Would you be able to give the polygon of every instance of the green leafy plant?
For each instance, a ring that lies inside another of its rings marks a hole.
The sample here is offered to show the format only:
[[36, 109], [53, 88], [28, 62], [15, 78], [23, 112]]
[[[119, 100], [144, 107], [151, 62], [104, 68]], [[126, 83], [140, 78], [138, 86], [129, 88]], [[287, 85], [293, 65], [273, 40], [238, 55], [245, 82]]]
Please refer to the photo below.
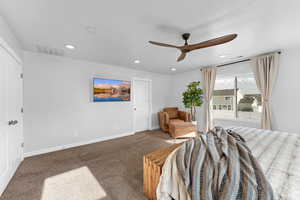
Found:
[[200, 107], [203, 103], [203, 92], [201, 88], [200, 87], [200, 81], [196, 81], [198, 82], [194, 82], [190, 83], [187, 87], [187, 90], [182, 94], [183, 96], [183, 103], [185, 106], [185, 107], [190, 109], [191, 117], [192, 117], [192, 121], [195, 121], [196, 119], [196, 107]]

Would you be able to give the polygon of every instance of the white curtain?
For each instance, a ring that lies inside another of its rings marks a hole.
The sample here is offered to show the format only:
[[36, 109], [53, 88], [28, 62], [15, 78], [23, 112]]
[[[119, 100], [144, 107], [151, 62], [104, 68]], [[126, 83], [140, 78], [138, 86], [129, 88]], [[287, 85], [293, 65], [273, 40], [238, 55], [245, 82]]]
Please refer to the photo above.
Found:
[[216, 67], [205, 67], [207, 68], [202, 68], [204, 85], [204, 100], [205, 116], [205, 132], [207, 132], [213, 128], [213, 122], [211, 110], [211, 102], [213, 94], [214, 87], [216, 78], [216, 71], [217, 73]]
[[276, 81], [278, 72], [279, 64], [279, 55], [278, 53], [274, 53], [269, 55], [261, 56], [253, 58], [252, 62], [252, 66], [256, 81], [258, 89], [260, 90], [262, 97], [262, 111], [261, 128], [270, 130], [272, 129], [271, 116], [271, 109], [269, 101], [270, 101], [272, 93], [272, 90]]

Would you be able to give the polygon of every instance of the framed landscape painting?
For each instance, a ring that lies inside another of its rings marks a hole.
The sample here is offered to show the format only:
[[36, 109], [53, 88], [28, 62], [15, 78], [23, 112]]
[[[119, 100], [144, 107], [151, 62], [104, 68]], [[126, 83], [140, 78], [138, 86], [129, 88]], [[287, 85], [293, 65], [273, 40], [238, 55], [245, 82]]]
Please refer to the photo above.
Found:
[[118, 80], [107, 79], [99, 78], [93, 78], [93, 101], [96, 102], [100, 102], [121, 101], [130, 101], [131, 87], [131, 83], [130, 81]]

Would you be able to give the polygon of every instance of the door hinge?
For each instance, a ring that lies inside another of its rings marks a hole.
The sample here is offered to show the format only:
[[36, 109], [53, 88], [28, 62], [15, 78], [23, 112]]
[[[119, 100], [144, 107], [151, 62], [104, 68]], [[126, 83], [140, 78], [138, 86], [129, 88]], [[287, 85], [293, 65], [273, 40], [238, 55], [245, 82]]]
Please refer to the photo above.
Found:
[[24, 113], [24, 109], [22, 107], [21, 109], [21, 113]]
[[24, 148], [24, 143], [25, 142], [21, 143], [21, 147]]
[[21, 73], [20, 76], [21, 79], [23, 79], [23, 73]]

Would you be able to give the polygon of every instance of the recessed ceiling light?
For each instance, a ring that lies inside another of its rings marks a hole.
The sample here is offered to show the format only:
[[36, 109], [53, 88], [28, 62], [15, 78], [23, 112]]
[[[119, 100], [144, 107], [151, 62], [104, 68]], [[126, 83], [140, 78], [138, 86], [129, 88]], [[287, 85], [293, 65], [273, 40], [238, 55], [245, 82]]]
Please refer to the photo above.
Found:
[[171, 70], [172, 71], [176, 71], [176, 68], [172, 67]]
[[225, 58], [227, 56], [225, 55], [219, 55], [220, 58]]
[[70, 50], [74, 50], [76, 47], [75, 46], [70, 44], [66, 44], [65, 47], [66, 48]]
[[136, 64], [139, 64], [140, 62], [140, 60], [134, 60], [135, 65]]

